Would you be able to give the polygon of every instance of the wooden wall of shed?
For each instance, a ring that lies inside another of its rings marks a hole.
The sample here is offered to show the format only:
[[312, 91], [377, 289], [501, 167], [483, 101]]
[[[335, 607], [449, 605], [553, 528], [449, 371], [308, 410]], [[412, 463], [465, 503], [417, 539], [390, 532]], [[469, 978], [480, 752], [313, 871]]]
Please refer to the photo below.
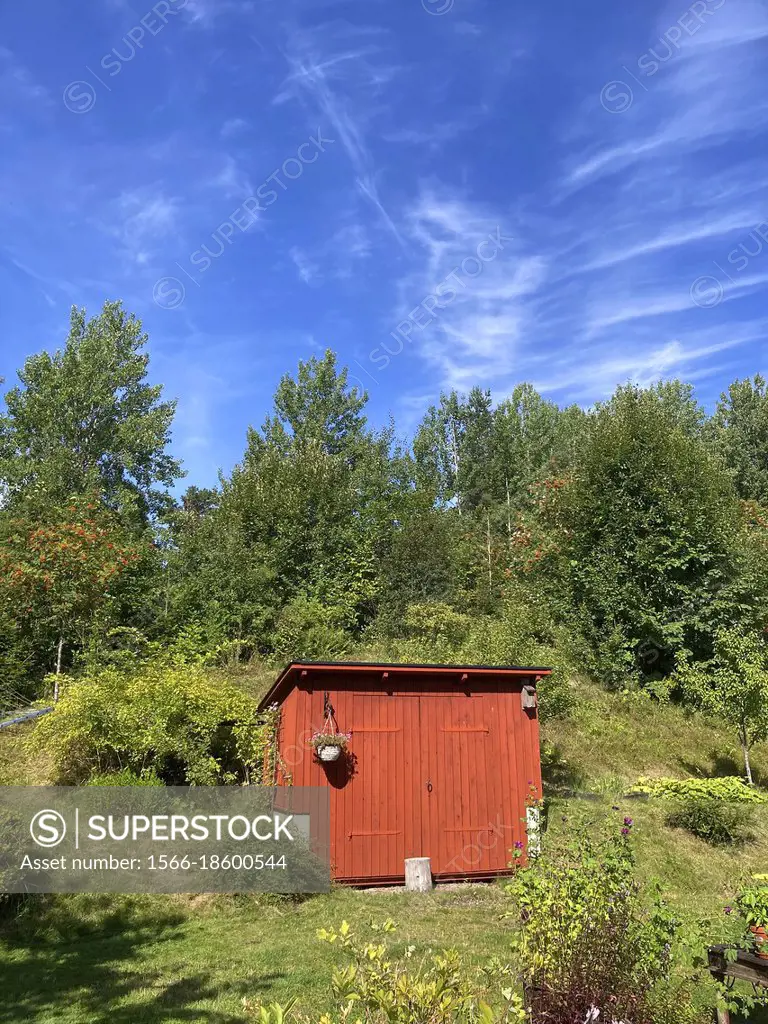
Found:
[[[310, 669], [281, 705], [280, 748], [284, 782], [289, 771], [294, 785], [328, 785], [331, 789], [331, 838], [333, 874], [338, 881], [354, 883], [390, 883], [403, 881], [405, 857], [430, 855], [437, 878], [489, 877], [509, 871], [515, 841], [525, 841], [525, 803], [530, 784], [541, 794], [538, 723], [536, 714], [522, 710], [520, 691], [527, 677], [470, 678], [460, 689], [449, 677], [425, 674], [389, 677], [386, 692], [372, 686], [371, 673], [313, 673]], [[333, 706], [339, 730], [353, 733], [347, 758], [324, 766], [318, 763], [307, 740], [323, 726], [325, 693]]]

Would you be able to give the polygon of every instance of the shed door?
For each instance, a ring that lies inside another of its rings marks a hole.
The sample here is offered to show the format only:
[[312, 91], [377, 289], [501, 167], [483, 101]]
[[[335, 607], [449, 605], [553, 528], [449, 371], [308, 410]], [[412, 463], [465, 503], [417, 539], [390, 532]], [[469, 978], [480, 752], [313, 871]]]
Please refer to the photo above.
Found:
[[501, 779], [503, 772], [498, 693], [485, 692], [472, 694], [423, 695], [419, 697], [420, 717], [422, 792], [422, 855], [431, 857], [433, 874], [442, 875], [503, 871], [512, 859], [511, 849], [520, 832], [517, 786], [503, 786]]
[[334, 768], [325, 771], [335, 789], [333, 819], [334, 844], [333, 865], [337, 880], [402, 879], [406, 857], [430, 856], [433, 874], [445, 876], [504, 871], [510, 863], [514, 841], [522, 837], [519, 769], [508, 695], [489, 690], [480, 693], [390, 694], [338, 690], [334, 696], [338, 723], [352, 731], [350, 777], [337, 779]]
[[419, 699], [379, 693], [340, 691], [335, 695], [337, 719], [351, 729], [351, 778], [336, 793], [334, 830], [335, 834], [334, 873], [338, 879], [389, 879], [403, 876], [405, 858], [420, 855], [422, 839], [421, 772], [419, 745], [413, 741], [419, 736]]

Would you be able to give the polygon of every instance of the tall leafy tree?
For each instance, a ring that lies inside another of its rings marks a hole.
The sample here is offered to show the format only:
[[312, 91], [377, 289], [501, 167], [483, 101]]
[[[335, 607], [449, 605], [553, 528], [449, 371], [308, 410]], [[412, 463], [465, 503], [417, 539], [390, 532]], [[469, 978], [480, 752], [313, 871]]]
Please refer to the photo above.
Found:
[[585, 425], [586, 415], [575, 405], [562, 410], [554, 403], [545, 399], [528, 383], [516, 385], [509, 398], [499, 404], [494, 414], [492, 455], [495, 499], [513, 510], [528, 504], [530, 488], [537, 481], [551, 475], [557, 469], [562, 470], [572, 464], [577, 446]]
[[684, 655], [679, 661], [676, 677], [686, 698], [707, 713], [732, 726], [737, 733], [742, 751], [747, 781], [751, 785], [753, 781], [750, 759], [750, 752], [755, 743], [768, 738], [768, 647], [762, 634], [734, 626], [717, 631], [713, 658], [704, 663], [692, 664]]
[[134, 543], [110, 512], [95, 499], [76, 498], [58, 514], [50, 512], [43, 523], [38, 519], [4, 517], [1, 523], [0, 566], [0, 602], [19, 624], [32, 619], [38, 638], [47, 631], [56, 639], [55, 670], [60, 675], [64, 656], [75, 646], [85, 644], [89, 630], [98, 619], [103, 627], [116, 617], [118, 594], [122, 578], [147, 557], [147, 546]]
[[487, 506], [491, 498], [492, 486], [491, 473], [492, 469], [491, 454], [493, 416], [490, 392], [474, 387], [465, 398], [454, 392], [442, 395], [438, 405], [430, 407], [413, 441], [418, 483], [433, 490], [442, 504], [454, 504], [461, 515]]
[[64, 505], [72, 495], [95, 492], [112, 508], [141, 525], [168, 506], [167, 490], [181, 474], [180, 464], [167, 453], [176, 403], [162, 400], [162, 386], [147, 383], [148, 357], [145, 350], [147, 338], [138, 319], [126, 313], [119, 302], [106, 302], [100, 314], [88, 319], [85, 310], [72, 308], [69, 333], [63, 350], [30, 356], [19, 373], [20, 385], [6, 393], [6, 411], [0, 418], [0, 477], [6, 489], [8, 505], [35, 508]]
[[337, 368], [335, 353], [328, 348], [321, 359], [314, 357], [300, 363], [295, 379], [288, 373], [280, 379], [274, 398], [274, 413], [267, 420], [263, 429], [263, 438], [278, 441], [285, 433], [297, 444], [313, 442], [329, 455], [350, 455], [365, 436], [366, 420], [363, 411], [368, 399], [368, 395], [348, 386], [348, 368]]
[[710, 432], [716, 446], [732, 473], [737, 491], [742, 498], [768, 505], [768, 387], [764, 378], [758, 374], [752, 379], [736, 380], [721, 397], [712, 422]]
[[380, 579], [378, 567], [391, 534], [396, 513], [396, 495], [405, 486], [391, 455], [392, 431], [378, 433], [368, 430], [363, 410], [366, 397], [348, 386], [346, 369], [337, 369], [334, 355], [329, 351], [321, 361], [315, 358], [300, 364], [295, 377], [283, 377], [277, 388], [273, 412], [260, 430], [250, 430], [244, 458], [223, 485], [219, 503], [180, 538], [179, 558], [186, 567], [179, 589], [179, 601], [200, 616], [216, 613], [229, 631], [269, 648], [277, 620], [287, 603], [304, 601], [291, 617], [291, 632], [296, 629], [296, 618], [318, 604], [335, 610], [335, 619], [354, 632], [375, 614]]
[[676, 653], [687, 648], [697, 660], [711, 655], [712, 632], [730, 611], [725, 596], [738, 571], [738, 549], [744, 517], [727, 472], [699, 438], [692, 436], [657, 389], [643, 390], [627, 385], [595, 412], [573, 470], [566, 476], [545, 481], [539, 489], [538, 505], [516, 535], [516, 564], [522, 571], [539, 573], [549, 584], [552, 600], [577, 621], [595, 650], [602, 651], [602, 665], [608, 676], [630, 670], [665, 675], [671, 671]]

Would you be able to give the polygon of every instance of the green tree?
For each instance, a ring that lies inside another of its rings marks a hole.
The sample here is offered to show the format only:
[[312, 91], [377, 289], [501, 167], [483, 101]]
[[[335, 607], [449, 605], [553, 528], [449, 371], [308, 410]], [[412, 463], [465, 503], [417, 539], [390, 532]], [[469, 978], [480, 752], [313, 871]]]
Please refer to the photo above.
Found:
[[263, 429], [263, 437], [279, 443], [282, 435], [287, 434], [296, 443], [315, 443], [328, 455], [351, 455], [365, 436], [366, 420], [363, 411], [368, 398], [367, 393], [359, 393], [356, 388], [348, 388], [348, 368], [337, 369], [335, 353], [328, 349], [321, 360], [313, 356], [306, 362], [300, 362], [296, 378], [287, 373], [281, 378], [274, 397], [274, 413], [266, 422]]
[[571, 617], [601, 656], [602, 671], [608, 679], [637, 671], [647, 676], [667, 676], [672, 669], [676, 652], [686, 647], [697, 660], [711, 655], [712, 633], [731, 613], [724, 595], [738, 573], [738, 548], [744, 517], [726, 471], [703, 442], [679, 422], [678, 407], [657, 389], [644, 390], [630, 386], [619, 388], [612, 399], [597, 409], [581, 443], [576, 464], [568, 475], [542, 482], [533, 512], [524, 518], [515, 536], [513, 563], [522, 574], [535, 573], [563, 615]]
[[495, 498], [498, 504], [504, 506], [506, 523], [508, 529], [514, 511], [529, 504], [531, 487], [539, 480], [571, 465], [583, 431], [586, 415], [575, 405], [562, 410], [554, 403], [545, 399], [528, 383], [515, 386], [510, 397], [498, 405], [494, 417], [492, 454]]
[[753, 379], [738, 380], [731, 384], [727, 392], [722, 394], [710, 427], [710, 433], [716, 447], [732, 473], [737, 491], [742, 498], [768, 504], [768, 387], [764, 378], [757, 374]]
[[[300, 364], [296, 378], [283, 377], [277, 389], [274, 410], [261, 430], [250, 430], [244, 459], [223, 483], [218, 505], [178, 538], [180, 573], [176, 600], [184, 615], [205, 619], [216, 615], [228, 634], [251, 640], [261, 648], [272, 648], [281, 611], [294, 601], [297, 617], [305, 607], [325, 607], [335, 628], [357, 633], [375, 614], [380, 581], [379, 565], [386, 552], [397, 513], [397, 496], [406, 486], [399, 463], [391, 457], [392, 431], [375, 433], [367, 429], [363, 412], [365, 397], [348, 387], [346, 369], [337, 370], [332, 352]], [[279, 636], [293, 635], [293, 619], [283, 617]]]
[[688, 652], [680, 652], [676, 678], [686, 699], [706, 713], [734, 727], [737, 732], [743, 755], [747, 781], [751, 786], [753, 782], [750, 760], [750, 751], [754, 744], [768, 737], [768, 648], [763, 634], [737, 627], [719, 629], [716, 638], [714, 656], [706, 662], [692, 664]]
[[492, 416], [490, 392], [474, 387], [465, 399], [454, 392], [441, 395], [439, 405], [430, 407], [416, 434], [413, 445], [417, 484], [433, 492], [442, 505], [455, 504], [460, 515], [488, 504], [490, 489], [490, 459]]
[[166, 490], [181, 475], [180, 464], [166, 452], [176, 403], [161, 401], [162, 387], [147, 383], [148, 355], [143, 351], [148, 340], [138, 320], [125, 312], [119, 302], [106, 302], [100, 314], [88, 320], [84, 310], [72, 308], [69, 333], [63, 350], [30, 356], [19, 374], [21, 385], [6, 393], [6, 413], [0, 417], [0, 473], [9, 506], [40, 510], [65, 504], [71, 496], [95, 492], [110, 506], [140, 526], [170, 503]]
[[85, 642], [89, 629], [98, 617], [104, 625], [121, 577], [139, 563], [144, 553], [127, 536], [110, 512], [93, 500], [76, 499], [58, 516], [50, 516], [47, 521], [3, 519], [4, 534], [0, 548], [0, 597], [8, 613], [18, 620], [31, 619], [50, 626], [56, 638], [55, 674], [60, 675], [66, 645]]

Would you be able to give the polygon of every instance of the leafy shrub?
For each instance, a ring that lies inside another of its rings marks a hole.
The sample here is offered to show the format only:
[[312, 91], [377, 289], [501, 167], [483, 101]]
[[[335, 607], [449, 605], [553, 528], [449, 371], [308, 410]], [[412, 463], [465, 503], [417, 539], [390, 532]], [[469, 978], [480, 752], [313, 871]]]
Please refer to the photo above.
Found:
[[646, 794], [650, 796], [663, 798], [668, 797], [698, 798], [727, 801], [739, 801], [753, 803], [768, 803], [768, 794], [746, 784], [741, 778], [732, 776], [711, 779], [695, 778], [682, 780], [671, 778], [654, 778], [640, 777], [631, 792], [635, 794]]
[[470, 617], [441, 602], [426, 602], [408, 605], [400, 625], [402, 637], [395, 642], [395, 659], [406, 662], [432, 662], [436, 663], [453, 662], [457, 660], [457, 653], [468, 635], [472, 622]]
[[260, 764], [271, 745], [274, 723], [270, 716], [257, 720], [255, 700], [221, 679], [212, 680], [202, 669], [144, 665], [132, 675], [109, 669], [93, 677], [66, 681], [62, 697], [54, 712], [44, 718], [29, 739], [34, 749], [50, 756], [56, 782], [76, 784], [88, 781], [88, 777], [127, 769], [137, 776], [150, 769], [165, 783], [210, 785], [247, 779], [249, 770]]
[[549, 609], [519, 596], [506, 601], [499, 616], [476, 619], [466, 641], [459, 652], [459, 661], [499, 665], [547, 666], [553, 669], [552, 675], [543, 678], [538, 685], [541, 720], [566, 717], [574, 707], [575, 699], [567, 681], [574, 670], [567, 653], [572, 643], [564, 629], [555, 625]]
[[254, 652], [253, 643], [239, 638], [226, 639], [221, 624], [215, 621], [193, 621], [180, 628], [171, 638], [165, 637], [161, 640], [150, 640], [139, 630], [133, 627], [118, 627], [105, 632], [97, 629], [92, 632], [87, 647], [78, 661], [87, 674], [96, 674], [108, 668], [129, 672], [136, 669], [138, 665], [155, 663], [179, 668], [186, 666], [235, 666]]
[[722, 800], [703, 797], [695, 797], [682, 800], [678, 806], [667, 815], [666, 824], [671, 827], [684, 829], [699, 838], [713, 845], [738, 845], [754, 839], [753, 827], [753, 813], [750, 807], [737, 803], [727, 803]]
[[125, 768], [114, 772], [98, 773], [91, 775], [86, 784], [92, 786], [160, 787], [164, 785], [153, 769], [145, 769], [139, 774], [129, 768]]
[[757, 885], [753, 883], [744, 886], [737, 895], [735, 902], [740, 914], [748, 927], [768, 927], [768, 888], [765, 884]]
[[[527, 1018], [520, 995], [515, 992], [510, 979], [511, 969], [493, 960], [482, 970], [471, 971], [456, 951], [447, 951], [417, 959], [413, 955], [416, 948], [409, 945], [400, 959], [395, 958], [384, 937], [396, 929], [392, 921], [386, 921], [372, 941], [359, 941], [345, 920], [338, 930], [319, 929], [318, 937], [341, 951], [346, 963], [333, 968], [331, 986], [336, 1008], [334, 1012], [322, 1016], [319, 1024], [333, 1024], [350, 1020], [364, 1024], [522, 1024]], [[285, 1006], [245, 1003], [246, 1012], [256, 1024], [283, 1024], [294, 1000]], [[494, 988], [493, 1006], [481, 997], [480, 991]]]
[[[575, 834], [563, 848], [543, 855], [535, 864], [519, 872], [507, 887], [517, 904], [520, 928], [515, 939], [532, 1019], [543, 1024], [582, 1024], [585, 1020], [604, 1019], [649, 1024], [665, 1017], [663, 1007], [675, 995], [666, 991], [673, 960], [672, 951], [679, 926], [655, 887], [643, 888], [636, 879], [630, 840], [632, 820], [625, 817], [622, 829], [603, 837], [587, 827]], [[678, 1015], [668, 1019], [684, 1020]]]
[[394, 642], [388, 656], [398, 661], [471, 664], [553, 666], [553, 676], [544, 677], [539, 685], [539, 702], [542, 720], [566, 716], [575, 704], [573, 694], [567, 683], [572, 668], [562, 653], [568, 646], [567, 637], [552, 623], [551, 615], [544, 609], [522, 600], [508, 599], [498, 616], [472, 617], [457, 611], [448, 605], [434, 602], [408, 606], [402, 625], [404, 638]]
[[273, 639], [273, 649], [276, 657], [285, 661], [293, 660], [326, 659], [332, 660], [343, 658], [349, 650], [351, 639], [344, 627], [344, 610], [335, 607], [324, 605], [318, 599], [301, 596], [291, 601], [282, 611], [277, 622]]

